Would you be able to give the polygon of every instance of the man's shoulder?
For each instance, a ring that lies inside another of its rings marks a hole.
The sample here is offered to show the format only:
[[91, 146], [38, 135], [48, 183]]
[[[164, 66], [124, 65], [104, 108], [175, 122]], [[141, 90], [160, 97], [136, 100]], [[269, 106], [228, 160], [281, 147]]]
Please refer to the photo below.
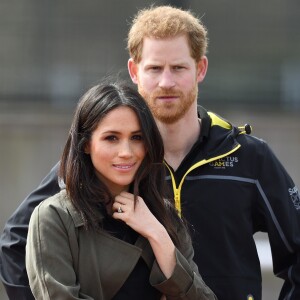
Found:
[[241, 134], [237, 136], [237, 140], [241, 145], [245, 147], [245, 146], [253, 148], [264, 148], [267, 144], [267, 142], [263, 139], [254, 135], [246, 134]]

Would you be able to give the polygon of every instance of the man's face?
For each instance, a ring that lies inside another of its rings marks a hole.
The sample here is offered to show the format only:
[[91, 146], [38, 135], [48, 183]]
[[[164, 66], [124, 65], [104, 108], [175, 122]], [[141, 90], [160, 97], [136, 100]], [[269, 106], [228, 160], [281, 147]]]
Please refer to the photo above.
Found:
[[129, 61], [129, 71], [132, 78], [138, 85], [138, 89], [140, 93], [148, 103], [155, 118], [163, 123], [171, 124], [182, 118], [191, 105], [196, 102], [198, 90], [198, 82], [204, 78], [205, 74], [201, 76], [202, 63], [198, 63], [191, 57], [188, 42], [185, 36], [179, 36], [172, 38], [164, 39], [144, 38], [141, 60], [137, 65]]

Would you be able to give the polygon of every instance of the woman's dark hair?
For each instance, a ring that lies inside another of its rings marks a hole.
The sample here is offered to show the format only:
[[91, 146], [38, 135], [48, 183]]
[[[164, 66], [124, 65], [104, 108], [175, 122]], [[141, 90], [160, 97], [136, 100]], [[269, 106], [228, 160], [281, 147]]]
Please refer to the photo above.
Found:
[[165, 181], [165, 175], [163, 162], [164, 154], [163, 142], [155, 121], [145, 101], [135, 89], [127, 84], [121, 83], [106, 83], [104, 82], [89, 89], [81, 98], [77, 106], [66, 144], [62, 155], [59, 174], [64, 181], [66, 186], [66, 190], [73, 204], [82, 216], [85, 228], [99, 230], [101, 225], [100, 211], [100, 207], [104, 208], [106, 204], [112, 202], [112, 197], [108, 189], [102, 181], [95, 175], [95, 171], [90, 156], [84, 152], [85, 146], [89, 141], [93, 132], [97, 127], [99, 123], [109, 112], [118, 107], [123, 106], [131, 108], [136, 114], [140, 123], [146, 154], [137, 172], [132, 185], [132, 189], [135, 196], [135, 202], [138, 195], [142, 197], [149, 208], [155, 216], [165, 227], [173, 240], [175, 244], [179, 244], [176, 232], [176, 223], [168, 210], [173, 208], [167, 208], [166, 204], [167, 188]]

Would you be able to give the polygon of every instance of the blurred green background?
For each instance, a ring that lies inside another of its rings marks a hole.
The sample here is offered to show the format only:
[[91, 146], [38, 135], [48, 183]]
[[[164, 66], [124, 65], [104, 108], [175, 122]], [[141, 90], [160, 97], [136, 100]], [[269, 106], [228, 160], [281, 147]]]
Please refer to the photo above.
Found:
[[[87, 1], [77, 0], [68, 1], [0, 0], [0, 127], [1, 148], [0, 163], [0, 228], [4, 226], [6, 220], [30, 191], [34, 188], [59, 159], [76, 103], [83, 92], [107, 75], [119, 73], [121, 77], [127, 78], [127, 64], [126, 37], [130, 21], [137, 10], [151, 5], [152, 1], [133, 0]], [[169, 4], [191, 10], [202, 19], [209, 31], [209, 68], [206, 79], [200, 87], [199, 104], [228, 118], [238, 126], [249, 122], [253, 127], [253, 134], [267, 140], [299, 187], [300, 179], [300, 121], [299, 117], [300, 107], [300, 4], [298, 0], [237, 1], [233, 0], [189, 0], [183, 1], [155, 1], [156, 5]], [[257, 234], [256, 237], [263, 268], [263, 299], [275, 299], [283, 282], [272, 275], [271, 260], [266, 234]], [[0, 299], [6, 300], [2, 286], [0, 286]]]

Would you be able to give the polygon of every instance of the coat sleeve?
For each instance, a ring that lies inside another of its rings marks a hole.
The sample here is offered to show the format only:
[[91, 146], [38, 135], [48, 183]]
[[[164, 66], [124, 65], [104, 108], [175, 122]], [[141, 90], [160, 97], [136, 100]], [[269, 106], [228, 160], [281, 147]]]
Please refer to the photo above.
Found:
[[268, 233], [272, 253], [274, 274], [285, 281], [280, 294], [279, 299], [300, 299], [300, 201], [299, 190], [285, 169], [265, 142], [262, 157], [259, 161], [260, 169], [257, 185], [260, 196], [260, 200], [257, 206], [260, 211], [260, 223], [262, 224], [260, 230]]
[[40, 300], [62, 299], [66, 300], [85, 299], [93, 300], [87, 295], [80, 294], [80, 288], [74, 268], [74, 250], [69, 241], [73, 241], [77, 238], [74, 230], [74, 225], [72, 219], [63, 209], [59, 210], [46, 200], [34, 209], [30, 221], [29, 225], [26, 249], [26, 265], [30, 286], [35, 299]]
[[217, 298], [207, 285], [205, 283], [199, 273], [198, 268], [193, 260], [194, 252], [190, 236], [183, 228], [179, 233], [179, 236], [182, 243], [180, 251], [176, 248], [175, 254], [176, 256], [176, 265], [171, 277], [167, 279], [166, 278], [160, 269], [155, 259], [150, 276], [150, 283], [156, 288], [161, 291], [162, 294], [165, 294], [168, 300], [212, 300]]
[[29, 287], [25, 264], [25, 249], [29, 220], [33, 209], [43, 200], [56, 193], [60, 190], [57, 176], [58, 164], [52, 168], [49, 174], [45, 177], [36, 190], [29, 194], [9, 219], [5, 225], [3, 232], [0, 239], [0, 276], [6, 290], [9, 299], [29, 300], [34, 299]]

